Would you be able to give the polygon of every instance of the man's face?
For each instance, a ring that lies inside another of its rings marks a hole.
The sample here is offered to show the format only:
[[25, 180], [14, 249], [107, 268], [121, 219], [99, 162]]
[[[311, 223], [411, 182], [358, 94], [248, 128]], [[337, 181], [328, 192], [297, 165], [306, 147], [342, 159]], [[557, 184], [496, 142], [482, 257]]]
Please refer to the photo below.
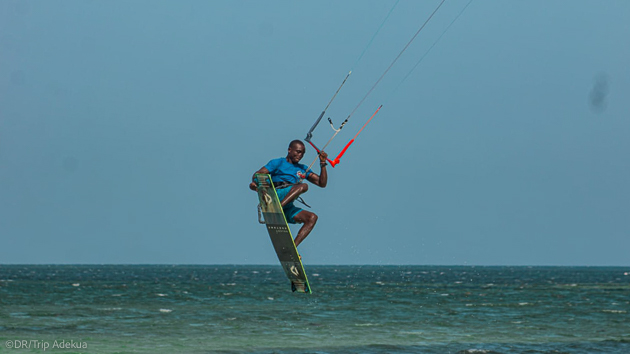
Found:
[[302, 144], [294, 144], [293, 146], [289, 147], [287, 157], [290, 162], [294, 164], [298, 163], [303, 157], [305, 152], [305, 146]]

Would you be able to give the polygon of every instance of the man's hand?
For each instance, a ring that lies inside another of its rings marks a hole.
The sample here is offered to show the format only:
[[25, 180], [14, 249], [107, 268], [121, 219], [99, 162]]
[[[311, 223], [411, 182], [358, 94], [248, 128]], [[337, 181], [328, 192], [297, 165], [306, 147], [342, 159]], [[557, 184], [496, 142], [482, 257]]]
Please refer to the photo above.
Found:
[[318, 155], [319, 155], [320, 161], [320, 163], [325, 163], [327, 160], [328, 154], [324, 151], [320, 151]]
[[257, 191], [257, 187], [256, 183], [252, 182], [251, 182], [249, 186], [250, 189], [254, 191]]

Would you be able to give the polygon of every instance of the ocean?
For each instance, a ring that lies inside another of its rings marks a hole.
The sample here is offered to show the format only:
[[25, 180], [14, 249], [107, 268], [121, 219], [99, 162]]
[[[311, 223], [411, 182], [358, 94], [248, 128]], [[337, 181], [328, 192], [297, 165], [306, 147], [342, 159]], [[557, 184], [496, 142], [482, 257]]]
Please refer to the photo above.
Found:
[[454, 353], [458, 354], [559, 353], [630, 353], [630, 268], [604, 267], [356, 266], [307, 266], [305, 265], [314, 294], [293, 293], [280, 266], [229, 265], [0, 265], [0, 352], [5, 353], [287, 353], [339, 354], [362, 353]]

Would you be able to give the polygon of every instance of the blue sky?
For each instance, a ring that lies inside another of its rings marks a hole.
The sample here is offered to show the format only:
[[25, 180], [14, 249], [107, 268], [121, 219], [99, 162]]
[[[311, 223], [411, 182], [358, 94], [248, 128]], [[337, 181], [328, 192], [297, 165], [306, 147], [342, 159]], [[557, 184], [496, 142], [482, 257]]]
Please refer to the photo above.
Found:
[[[252, 173], [273, 158], [285, 156], [288, 141], [304, 137], [349, 70], [354, 71], [326, 114], [337, 123], [343, 121], [441, 1], [400, 1], [360, 61], [354, 64], [396, 1], [261, 2], [257, 1], [146, 1], [112, 2], [2, 0], [0, 4], [0, 240], [0, 263], [277, 264], [266, 230], [256, 222], [256, 195], [247, 188]], [[469, 1], [448, 0], [353, 116], [327, 150], [333, 155], [340, 150], [380, 104], [385, 105], [334, 170], [329, 168], [329, 185], [325, 190], [313, 186], [304, 197], [320, 217], [315, 230], [299, 248], [307, 264], [630, 265], [630, 167], [627, 160], [630, 147], [630, 1], [473, 1], [405, 82], [405, 76]], [[322, 145], [333, 132], [322, 123], [314, 133], [314, 141]], [[306, 150], [305, 165], [315, 158], [312, 150]]]

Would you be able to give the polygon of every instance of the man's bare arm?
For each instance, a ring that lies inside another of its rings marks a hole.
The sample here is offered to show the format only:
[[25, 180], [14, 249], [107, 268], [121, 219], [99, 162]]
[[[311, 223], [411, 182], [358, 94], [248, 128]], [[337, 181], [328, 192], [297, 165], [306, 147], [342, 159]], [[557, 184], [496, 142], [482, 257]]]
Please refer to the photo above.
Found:
[[327, 153], [322, 151], [319, 155], [320, 159], [321, 173], [320, 175], [314, 174], [316, 173], [311, 173], [307, 179], [312, 183], [322, 188], [325, 188], [327, 184], [327, 172], [326, 163]]

